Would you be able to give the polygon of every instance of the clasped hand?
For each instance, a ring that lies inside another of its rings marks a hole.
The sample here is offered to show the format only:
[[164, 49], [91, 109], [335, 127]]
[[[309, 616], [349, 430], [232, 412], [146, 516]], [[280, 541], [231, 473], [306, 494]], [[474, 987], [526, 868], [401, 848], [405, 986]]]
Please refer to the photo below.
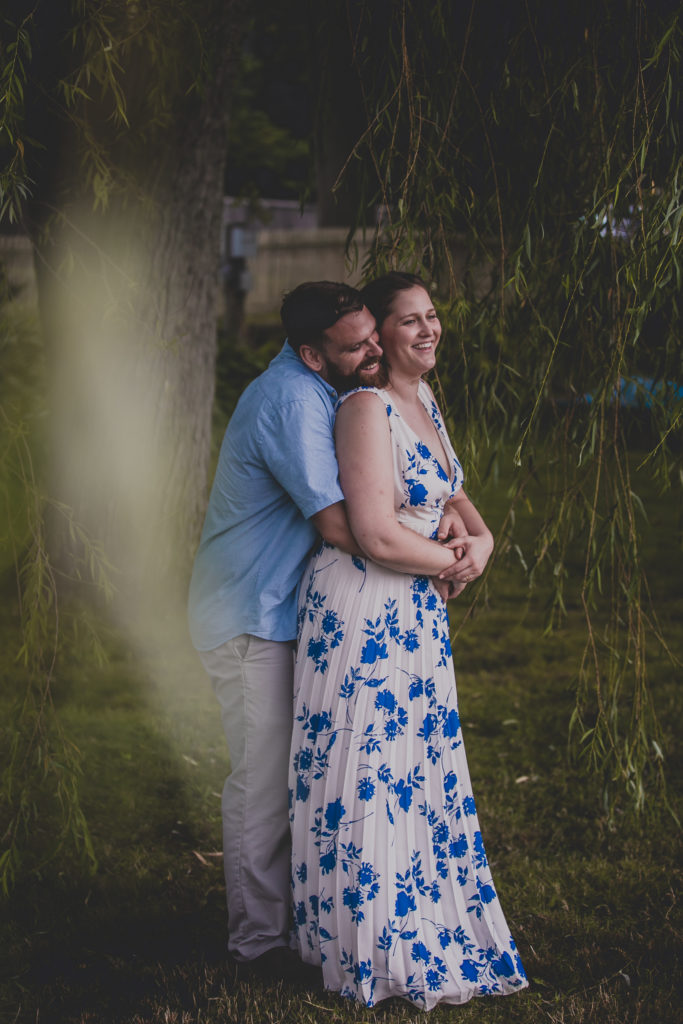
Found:
[[449, 503], [446, 507], [438, 528], [437, 538], [443, 546], [453, 550], [455, 559], [453, 565], [442, 571], [438, 576], [432, 577], [433, 584], [444, 601], [457, 597], [465, 588], [468, 583], [482, 575], [493, 548], [493, 537], [478, 516], [484, 531], [476, 534], [469, 534], [462, 514]]
[[485, 568], [493, 548], [493, 539], [489, 532], [478, 535], [464, 534], [460, 536], [448, 538], [443, 545], [454, 550], [455, 558], [453, 565], [433, 579], [433, 583], [443, 600], [448, 600], [458, 596], [465, 588], [466, 584], [481, 576]]
[[484, 534], [466, 535], [452, 538], [446, 542], [446, 546], [453, 548], [456, 553], [456, 558], [453, 565], [439, 574], [439, 578], [457, 583], [468, 583], [482, 575], [493, 548], [493, 539], [488, 532]]

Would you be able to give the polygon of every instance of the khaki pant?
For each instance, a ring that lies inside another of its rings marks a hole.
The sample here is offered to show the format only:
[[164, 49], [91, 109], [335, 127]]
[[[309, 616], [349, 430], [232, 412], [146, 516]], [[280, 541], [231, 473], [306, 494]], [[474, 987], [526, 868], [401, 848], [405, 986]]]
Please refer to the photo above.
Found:
[[224, 867], [228, 908], [229, 951], [239, 960], [250, 960], [272, 948], [289, 945], [290, 891], [290, 838], [288, 814], [288, 767], [292, 726], [293, 645], [243, 634], [211, 651], [199, 653], [221, 707], [222, 720], [231, 760], [231, 772], [224, 785], [222, 800]]

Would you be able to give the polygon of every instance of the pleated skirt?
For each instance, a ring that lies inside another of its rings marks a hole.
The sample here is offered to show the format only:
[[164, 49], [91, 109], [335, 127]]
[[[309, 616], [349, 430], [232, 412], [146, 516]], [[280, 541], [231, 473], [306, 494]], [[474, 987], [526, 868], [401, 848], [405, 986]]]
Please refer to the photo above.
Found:
[[441, 1002], [461, 1004], [474, 996], [509, 994], [528, 985], [523, 967], [499, 902], [479, 827], [460, 724], [446, 608], [427, 578], [397, 573], [324, 544], [309, 562], [300, 590], [293, 740], [289, 782], [292, 841], [292, 885], [295, 946], [304, 962], [321, 964], [325, 987], [370, 1005], [397, 995], [426, 1010]]

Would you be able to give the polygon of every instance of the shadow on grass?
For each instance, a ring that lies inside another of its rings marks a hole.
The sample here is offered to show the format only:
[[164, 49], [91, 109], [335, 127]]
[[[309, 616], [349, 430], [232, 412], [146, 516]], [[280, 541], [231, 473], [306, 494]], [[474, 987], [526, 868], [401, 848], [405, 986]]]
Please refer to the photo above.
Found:
[[[356, 1007], [327, 992], [303, 993], [288, 987], [233, 984], [225, 953], [226, 918], [220, 849], [220, 791], [227, 764], [218, 711], [198, 661], [179, 637], [167, 643], [162, 660], [111, 637], [109, 665], [98, 669], [78, 651], [67, 651], [56, 673], [54, 693], [62, 725], [81, 750], [83, 802], [100, 866], [94, 877], [65, 850], [52, 850], [58, 818], [52, 793], [44, 793], [19, 884], [2, 911], [0, 942], [4, 978], [0, 1008], [3, 1020], [39, 1024], [287, 1024], [416, 1022], [424, 1016], [409, 1004], [395, 999], [374, 1009]], [[431, 1024], [678, 1024], [683, 996], [680, 833], [667, 809], [653, 806], [637, 821], [623, 805], [610, 823], [603, 811], [597, 786], [567, 757], [567, 725], [575, 690], [576, 666], [584, 643], [581, 623], [573, 613], [553, 636], [542, 636], [543, 610], [511, 566], [500, 567], [489, 601], [455, 638], [454, 653], [464, 737], [484, 839], [499, 893], [532, 985], [529, 991], [503, 999], [481, 999], [461, 1007], [438, 1006], [428, 1017]], [[680, 653], [680, 555], [670, 507], [655, 506], [648, 558], [669, 635]], [[679, 680], [664, 656], [653, 652], [649, 669], [662, 724], [671, 802], [680, 806], [681, 708]], [[0, 629], [1, 745], [5, 748], [14, 680], [12, 609], [5, 603]]]
[[[13, 892], [5, 902], [0, 932], [3, 966], [0, 1012], [3, 1019], [20, 1021], [123, 1020], [160, 997], [169, 977], [177, 977], [178, 999], [190, 998], [183, 979], [187, 963], [220, 966], [226, 959], [226, 915], [220, 844], [220, 791], [227, 764], [219, 718], [210, 689], [193, 654], [178, 644], [170, 651], [163, 679], [112, 633], [109, 663], [101, 669], [68, 651], [58, 666], [52, 691], [62, 727], [81, 752], [81, 799], [99, 864], [95, 874], [68, 849], [54, 849], [60, 821], [55, 795], [48, 789], [42, 793]], [[2, 701], [5, 741], [12, 722], [12, 684], [21, 685], [21, 678], [11, 667], [13, 617], [9, 601], [1, 630], [6, 658]]]

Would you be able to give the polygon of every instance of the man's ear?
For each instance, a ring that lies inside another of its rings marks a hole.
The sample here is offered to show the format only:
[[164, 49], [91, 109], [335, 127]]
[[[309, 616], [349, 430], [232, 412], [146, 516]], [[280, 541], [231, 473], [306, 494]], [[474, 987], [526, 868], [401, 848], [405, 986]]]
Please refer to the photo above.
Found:
[[321, 352], [317, 349], [308, 345], [301, 345], [299, 349], [299, 356], [306, 366], [315, 372], [320, 373], [324, 366], [324, 360]]

